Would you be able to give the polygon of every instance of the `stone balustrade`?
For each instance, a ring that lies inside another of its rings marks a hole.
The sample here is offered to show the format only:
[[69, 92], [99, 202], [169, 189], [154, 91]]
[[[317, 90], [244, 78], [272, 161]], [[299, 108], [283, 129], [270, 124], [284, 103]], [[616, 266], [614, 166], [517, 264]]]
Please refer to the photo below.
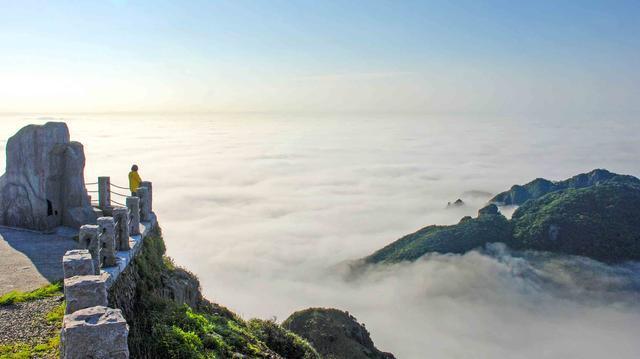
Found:
[[[143, 182], [137, 192], [137, 197], [126, 197], [126, 207], [111, 207], [111, 203], [109, 193], [100, 195], [102, 205], [111, 212], [112, 216], [104, 216], [97, 219], [97, 225], [87, 224], [80, 227], [79, 234], [79, 244], [83, 249], [68, 251], [63, 258], [64, 280], [64, 288], [66, 307], [61, 336], [61, 357], [66, 359], [79, 358], [129, 358], [127, 342], [128, 326], [120, 310], [107, 307], [108, 303], [107, 294], [109, 289], [140, 251], [144, 238], [149, 235], [158, 222], [152, 210], [152, 182]], [[103, 183], [102, 188], [109, 188], [109, 177], [100, 177], [98, 183]]]
[[111, 207], [111, 191], [110, 189], [111, 185], [110, 181], [110, 177], [98, 177], [98, 207], [104, 210]]
[[97, 275], [81, 275], [64, 279], [64, 291], [66, 303], [66, 308], [65, 313], [70, 314], [78, 310], [100, 305], [104, 306], [108, 305], [107, 298], [107, 292], [104, 277]]
[[80, 227], [79, 234], [79, 243], [80, 247], [88, 250], [92, 259], [93, 264], [94, 274], [100, 274], [100, 246], [98, 234], [99, 227], [96, 225], [87, 224]]
[[95, 306], [79, 310], [64, 316], [61, 334], [61, 358], [109, 358], [122, 359], [129, 358], [129, 353], [127, 341], [129, 328], [120, 310], [109, 308], [105, 306]]
[[147, 187], [139, 187], [137, 190], [137, 195], [140, 199], [140, 221], [148, 221], [150, 217], [151, 213], [150, 202], [150, 198], [149, 191]]
[[129, 238], [130, 227], [129, 226], [129, 212], [128, 208], [119, 207], [113, 209], [112, 214], [113, 219], [115, 223], [114, 233], [115, 239], [115, 246], [118, 251], [125, 251], [130, 249]]
[[129, 212], [129, 229], [130, 235], [140, 235], [140, 199], [137, 197], [126, 197], [126, 206]]
[[65, 279], [75, 276], [95, 275], [94, 265], [92, 257], [88, 249], [80, 249], [78, 250], [71, 250], [66, 252], [63, 258], [63, 271]]

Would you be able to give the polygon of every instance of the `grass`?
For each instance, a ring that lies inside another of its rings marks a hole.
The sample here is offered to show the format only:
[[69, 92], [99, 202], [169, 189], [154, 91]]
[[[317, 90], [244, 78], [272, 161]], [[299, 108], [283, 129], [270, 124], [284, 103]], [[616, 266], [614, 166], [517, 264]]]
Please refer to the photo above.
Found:
[[17, 291], [12, 291], [0, 297], [0, 306], [4, 306], [8, 305], [50, 297], [60, 295], [63, 293], [63, 285], [61, 281], [60, 281], [42, 287], [32, 291], [27, 292]]
[[135, 306], [132, 310], [132, 316], [127, 319], [130, 327], [129, 338], [129, 346], [132, 357], [195, 358], [230, 358], [234, 357], [253, 358], [272, 358], [276, 352], [287, 358], [296, 359], [315, 359], [320, 357], [308, 343], [273, 322], [255, 320], [247, 322], [224, 307], [205, 301], [193, 307], [175, 302], [170, 296], [161, 294], [167, 283], [173, 278], [186, 279], [198, 283], [195, 276], [176, 266], [170, 258], [165, 255], [165, 246], [161, 235], [146, 237], [142, 250], [132, 263], [137, 279]]
[[[0, 359], [15, 359], [32, 358], [36, 357], [41, 358], [58, 358], [60, 355], [59, 351], [60, 341], [60, 335], [59, 330], [54, 330], [49, 337], [44, 338], [38, 343], [15, 343], [4, 345], [0, 345]], [[45, 315], [43, 319], [47, 324], [57, 328], [61, 327], [66, 303], [62, 302]]]
[[251, 319], [248, 323], [248, 327], [257, 338], [268, 345], [268, 347], [283, 357], [291, 359], [317, 359], [321, 357], [317, 352], [307, 341], [296, 334], [287, 330], [273, 320]]
[[48, 324], [61, 323], [63, 319], [65, 311], [66, 304], [67, 303], [63, 302], [57, 306], [52, 310], [48, 313], [46, 314], [45, 318]]
[[4, 345], [0, 345], [0, 359], [16, 359], [40, 357], [51, 358], [55, 358], [59, 357], [59, 352], [60, 336], [58, 332], [56, 335], [46, 340], [42, 343], [32, 345], [25, 343], [19, 343]]
[[27, 344], [19, 343], [20, 344], [0, 345], [0, 358], [4, 359], [13, 358], [17, 359], [20, 358], [30, 358], [34, 357], [36, 353], [39, 353], [39, 350], [43, 350], [45, 349], [39, 346], [38, 347], [37, 351], [35, 346], [31, 346]]

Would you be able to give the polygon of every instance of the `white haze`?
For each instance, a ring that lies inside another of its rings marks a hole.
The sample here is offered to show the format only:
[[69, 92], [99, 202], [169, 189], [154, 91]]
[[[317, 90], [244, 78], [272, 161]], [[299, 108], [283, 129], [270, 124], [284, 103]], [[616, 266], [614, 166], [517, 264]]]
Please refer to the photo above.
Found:
[[[558, 180], [596, 168], [639, 175], [640, 120], [612, 115], [572, 117], [478, 116], [298, 116], [234, 115], [163, 117], [85, 115], [66, 117], [73, 138], [84, 143], [88, 160], [86, 175], [89, 183], [99, 175], [111, 175], [115, 184], [126, 184], [126, 173], [133, 162], [140, 164], [142, 178], [154, 181], [154, 209], [159, 216], [170, 256], [199, 276], [205, 296], [248, 317], [285, 319], [293, 311], [312, 306], [335, 307], [348, 311], [365, 323], [378, 347], [404, 358], [636, 358], [640, 356], [640, 324], [639, 269], [637, 264], [611, 267], [587, 260], [530, 253], [510, 253], [498, 245], [462, 256], [431, 256], [411, 264], [373, 268], [358, 280], [346, 281], [335, 264], [364, 256], [407, 233], [432, 223], [456, 223], [463, 215], [473, 215], [488, 198], [468, 191], [497, 192], [539, 176]], [[47, 121], [37, 116], [3, 117], [0, 129], [3, 141], [26, 123]], [[446, 203], [461, 197], [468, 203], [467, 207], [445, 210]]]

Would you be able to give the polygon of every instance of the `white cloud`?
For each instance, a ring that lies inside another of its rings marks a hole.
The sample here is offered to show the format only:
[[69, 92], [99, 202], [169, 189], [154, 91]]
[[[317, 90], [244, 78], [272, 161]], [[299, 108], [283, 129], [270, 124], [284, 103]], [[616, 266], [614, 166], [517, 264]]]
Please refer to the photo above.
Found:
[[[464, 256], [435, 256], [414, 263], [374, 269], [356, 281], [345, 280], [335, 268], [342, 261], [361, 257], [403, 235], [431, 223], [456, 223], [463, 215], [473, 215], [485, 198], [463, 194], [472, 190], [495, 192], [540, 176], [559, 179], [598, 167], [638, 175], [640, 168], [636, 158], [627, 154], [640, 152], [635, 134], [640, 131], [640, 123], [632, 119], [608, 118], [606, 122], [594, 118], [380, 117], [326, 117], [212, 116], [148, 117], [124, 116], [68, 119], [73, 139], [84, 142], [88, 160], [86, 174], [89, 179], [109, 173], [114, 183], [126, 185], [126, 175], [132, 162], [140, 165], [142, 177], [154, 181], [154, 205], [161, 222], [170, 255], [199, 276], [206, 296], [248, 316], [284, 318], [295, 310], [311, 306], [331, 306], [348, 310], [366, 324], [378, 346], [403, 358], [521, 358], [598, 357], [635, 358], [640, 352], [636, 334], [640, 329], [638, 267], [610, 268], [572, 258], [514, 256], [498, 250], [492, 257], [475, 251]], [[5, 139], [33, 119], [6, 117], [0, 120], [0, 138]], [[446, 203], [461, 197], [469, 204], [465, 207], [446, 211]]]

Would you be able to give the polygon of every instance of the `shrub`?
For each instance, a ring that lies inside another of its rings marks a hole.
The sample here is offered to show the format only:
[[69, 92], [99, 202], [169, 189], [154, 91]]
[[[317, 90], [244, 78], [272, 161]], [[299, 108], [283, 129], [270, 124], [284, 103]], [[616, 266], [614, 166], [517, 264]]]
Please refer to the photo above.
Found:
[[248, 323], [250, 329], [255, 336], [266, 344], [271, 349], [283, 357], [290, 359], [304, 359], [321, 358], [315, 350], [308, 342], [297, 335], [287, 330], [272, 320], [251, 319]]

